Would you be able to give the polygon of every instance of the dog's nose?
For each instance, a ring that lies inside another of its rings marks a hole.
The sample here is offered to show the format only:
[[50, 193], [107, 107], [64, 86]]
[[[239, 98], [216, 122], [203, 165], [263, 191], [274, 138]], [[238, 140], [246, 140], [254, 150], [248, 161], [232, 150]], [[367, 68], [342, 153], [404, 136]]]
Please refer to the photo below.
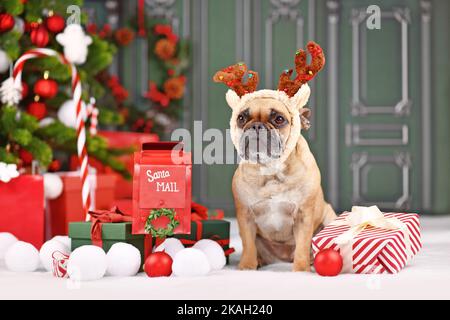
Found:
[[249, 127], [254, 130], [258, 133], [260, 130], [264, 130], [266, 129], [265, 125], [261, 122], [255, 122]]

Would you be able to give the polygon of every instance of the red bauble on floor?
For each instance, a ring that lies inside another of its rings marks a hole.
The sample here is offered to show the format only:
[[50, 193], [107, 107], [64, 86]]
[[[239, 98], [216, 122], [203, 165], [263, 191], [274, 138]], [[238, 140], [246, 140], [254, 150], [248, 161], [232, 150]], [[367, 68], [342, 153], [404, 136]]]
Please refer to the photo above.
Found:
[[172, 265], [173, 261], [171, 257], [167, 253], [163, 252], [155, 252], [150, 254], [146, 260], [144, 266], [144, 270], [149, 277], [166, 277], [172, 275]]
[[316, 254], [314, 261], [314, 266], [317, 273], [322, 276], [334, 276], [338, 275], [341, 271], [343, 266], [343, 261], [340, 253], [332, 249], [325, 249]]
[[41, 97], [50, 99], [54, 97], [57, 94], [58, 90], [58, 85], [56, 81], [51, 79], [41, 79], [37, 81], [36, 82], [34, 86], [34, 92]]

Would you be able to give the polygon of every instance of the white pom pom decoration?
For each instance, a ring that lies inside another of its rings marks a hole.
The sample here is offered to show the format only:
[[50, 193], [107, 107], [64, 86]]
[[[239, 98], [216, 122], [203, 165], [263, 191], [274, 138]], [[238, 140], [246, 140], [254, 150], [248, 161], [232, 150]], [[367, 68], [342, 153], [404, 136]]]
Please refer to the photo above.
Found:
[[159, 245], [154, 251], [155, 252], [159, 252], [163, 251], [170, 255], [172, 259], [174, 259], [177, 253], [185, 248], [184, 247], [184, 246], [179, 239], [173, 238], [168, 238], [164, 240], [164, 242]]
[[60, 176], [57, 175], [52, 173], [46, 173], [43, 175], [44, 187], [44, 194], [46, 199], [50, 199], [50, 200], [58, 198], [62, 193], [63, 191], [63, 182]]
[[64, 254], [70, 254], [70, 250], [64, 243], [54, 240], [50, 240], [43, 244], [43, 245], [40, 250], [39, 254], [40, 256], [40, 260], [42, 265], [46, 271], [52, 271], [53, 262], [53, 258], [52, 256], [55, 251], [58, 251]]
[[64, 244], [67, 248], [71, 249], [71, 239], [67, 236], [56, 236], [51, 239], [51, 240], [55, 240], [60, 242]]
[[5, 264], [7, 268], [11, 271], [18, 272], [31, 272], [36, 271], [40, 264], [39, 251], [32, 245], [26, 242], [18, 241], [9, 247], [5, 254]]
[[[72, 100], [68, 100], [62, 104], [58, 110], [57, 117], [62, 123], [68, 127], [72, 128], [76, 128], [76, 106], [74, 101]], [[82, 110], [86, 110], [86, 106], [83, 101], [82, 104]], [[86, 114], [84, 114], [82, 119], [86, 120]]]
[[194, 248], [187, 248], [178, 252], [176, 255], [172, 265], [173, 274], [180, 277], [203, 276], [209, 273], [211, 268], [207, 257], [202, 251]]
[[205, 253], [207, 257], [210, 264], [212, 270], [219, 270], [224, 267], [226, 263], [226, 259], [224, 251], [222, 247], [215, 241], [208, 239], [202, 239], [196, 243], [193, 247], [200, 250]]
[[85, 63], [88, 53], [88, 47], [92, 42], [92, 38], [84, 33], [84, 31], [79, 24], [68, 24], [63, 33], [59, 33], [56, 37], [57, 42], [61, 44], [64, 48], [64, 55], [68, 61], [74, 64], [79, 65]]
[[95, 246], [91, 245], [87, 245], [78, 248], [74, 250], [70, 256], [67, 267], [67, 272], [70, 278], [75, 281], [88, 281], [99, 280], [105, 275], [107, 267], [107, 260], [106, 255], [102, 248]]
[[1, 234], [0, 232], [0, 260], [2, 260], [3, 259], [6, 252], [10, 246], [17, 242], [18, 242], [18, 240], [15, 236], [10, 233], [6, 232], [2, 232]]
[[107, 275], [113, 276], [126, 277], [135, 276], [138, 272], [141, 266], [141, 257], [140, 252], [137, 248], [132, 245], [125, 243], [115, 243], [110, 249], [107, 254]]

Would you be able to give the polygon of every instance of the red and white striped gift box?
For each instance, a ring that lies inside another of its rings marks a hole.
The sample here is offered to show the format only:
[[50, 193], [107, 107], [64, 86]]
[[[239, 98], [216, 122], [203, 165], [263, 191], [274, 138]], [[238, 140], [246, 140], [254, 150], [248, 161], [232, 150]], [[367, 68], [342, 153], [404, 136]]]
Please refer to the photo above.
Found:
[[[312, 247], [314, 256], [321, 250], [329, 248], [339, 251], [342, 255], [346, 254], [351, 256], [343, 256], [345, 270], [345, 259], [349, 260], [350, 264], [345, 272], [351, 272], [361, 274], [370, 274], [397, 273], [404, 268], [409, 260], [408, 253], [412, 256], [416, 255], [422, 246], [421, 240], [419, 215], [410, 213], [384, 213], [384, 217], [389, 218], [396, 218], [406, 225], [409, 232], [406, 234], [401, 230], [384, 229], [371, 226], [368, 226], [352, 238], [349, 248], [352, 250], [343, 250], [342, 245], [336, 243], [336, 238], [348, 231], [351, 227], [343, 223], [351, 212], [344, 212], [330, 225], [321, 230], [312, 240]], [[411, 239], [408, 241], [404, 238], [407, 236]], [[345, 253], [342, 251], [350, 251]]]

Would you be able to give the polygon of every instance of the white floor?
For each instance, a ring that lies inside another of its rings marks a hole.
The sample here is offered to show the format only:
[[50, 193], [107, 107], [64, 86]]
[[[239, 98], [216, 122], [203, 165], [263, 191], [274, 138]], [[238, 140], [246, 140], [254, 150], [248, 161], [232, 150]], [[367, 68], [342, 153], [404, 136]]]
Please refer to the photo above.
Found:
[[279, 264], [270, 266], [258, 271], [237, 271], [236, 267], [241, 249], [241, 245], [234, 221], [232, 231], [232, 245], [238, 251], [232, 255], [231, 264], [224, 270], [199, 278], [148, 278], [143, 274], [130, 278], [115, 278], [107, 277], [95, 282], [74, 283], [69, 280], [55, 279], [48, 273], [39, 272], [26, 274], [10, 273], [0, 264], [0, 299], [176, 299], [330, 299], [334, 298], [371, 299], [450, 299], [450, 217], [444, 218], [421, 218], [424, 247], [419, 255], [412, 261], [411, 265], [397, 275], [342, 275], [332, 278], [324, 278], [312, 273], [292, 273], [290, 264]]

